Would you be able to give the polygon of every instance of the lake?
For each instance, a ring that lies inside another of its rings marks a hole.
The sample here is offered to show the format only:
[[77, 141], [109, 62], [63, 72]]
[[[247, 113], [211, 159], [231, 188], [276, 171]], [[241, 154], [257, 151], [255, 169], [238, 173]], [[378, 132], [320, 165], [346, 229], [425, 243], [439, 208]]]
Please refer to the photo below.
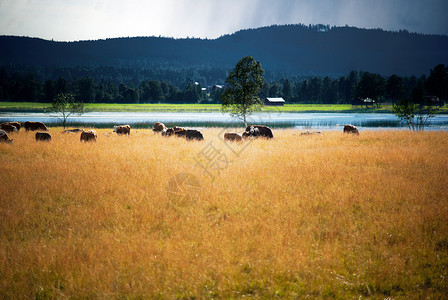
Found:
[[[67, 119], [69, 126], [84, 126], [107, 127], [122, 124], [129, 124], [135, 127], [146, 127], [151, 125], [156, 122], [162, 122], [170, 126], [177, 125], [187, 127], [235, 127], [243, 123], [236, 118], [232, 118], [229, 114], [218, 113], [166, 112], [89, 112], [79, 116], [72, 116]], [[264, 124], [275, 128], [288, 127], [307, 130], [312, 129], [339, 130], [339, 125], [352, 124], [360, 128], [373, 129], [399, 129], [407, 127], [397, 117], [392, 114], [328, 113], [279, 113], [275, 112], [265, 113], [256, 113], [248, 117], [248, 124]], [[0, 112], [0, 122], [9, 121], [17, 121], [21, 122], [30, 121], [39, 121], [51, 124], [60, 122], [57, 117], [42, 113], [12, 112]], [[430, 119], [428, 129], [433, 130], [448, 130], [448, 115], [438, 115]]]

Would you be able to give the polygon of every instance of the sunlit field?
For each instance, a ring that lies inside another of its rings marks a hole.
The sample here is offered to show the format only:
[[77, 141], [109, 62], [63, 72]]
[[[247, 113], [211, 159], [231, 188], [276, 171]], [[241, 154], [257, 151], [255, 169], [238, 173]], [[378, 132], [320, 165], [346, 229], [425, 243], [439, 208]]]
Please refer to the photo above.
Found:
[[300, 130], [274, 130], [275, 139], [225, 144], [220, 138], [224, 134], [219, 128], [203, 129], [204, 141], [187, 141], [180, 138], [164, 138], [147, 129], [132, 130], [130, 136], [118, 136], [109, 129], [99, 129], [97, 143], [81, 143], [79, 134], [62, 134], [62, 128], [51, 128], [53, 141], [36, 143], [32, 132], [21, 131], [10, 135], [14, 144], [0, 143], [0, 170], [2, 177], [0, 196], [0, 298], [178, 298], [360, 298], [447, 298], [448, 291], [448, 132], [361, 131], [359, 136], [345, 135], [340, 131], [325, 132], [321, 135], [300, 136]]

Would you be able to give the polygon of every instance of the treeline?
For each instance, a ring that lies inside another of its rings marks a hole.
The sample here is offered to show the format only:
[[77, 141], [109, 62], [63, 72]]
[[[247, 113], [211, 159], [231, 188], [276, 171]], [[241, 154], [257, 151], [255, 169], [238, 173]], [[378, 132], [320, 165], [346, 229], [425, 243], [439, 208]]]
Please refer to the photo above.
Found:
[[49, 79], [44, 82], [38, 80], [31, 74], [22, 76], [17, 73], [10, 75], [3, 68], [0, 72], [0, 101], [8, 101], [19, 102], [23, 101], [32, 102], [52, 102], [59, 93], [73, 94], [76, 100], [86, 103], [160, 103], [199, 103], [206, 99], [206, 95], [203, 91], [200, 83], [190, 81], [186, 82], [183, 89], [179, 89], [176, 85], [166, 81], [150, 80], [144, 80], [136, 87], [132, 83], [128, 85], [121, 83], [117, 84], [110, 81], [101, 81], [96, 84], [91, 77], [87, 77], [74, 80], [68, 80], [62, 77], [54, 80]]
[[416, 103], [421, 103], [426, 96], [433, 96], [443, 100], [448, 99], [448, 68], [441, 64], [430, 70], [430, 76], [424, 75], [418, 78], [416, 76], [404, 77], [393, 75], [386, 77], [375, 73], [351, 71], [347, 76], [342, 76], [337, 78], [323, 77], [314, 77], [304, 80], [293, 82], [289, 79], [274, 82], [270, 84], [266, 82], [262, 89], [261, 95], [267, 97], [283, 97], [287, 103], [339, 104], [353, 104], [374, 103], [372, 102], [363, 102], [368, 98], [379, 104], [383, 102], [389, 102], [394, 103], [402, 99], [406, 98]]
[[[42, 82], [49, 80], [55, 80], [62, 78], [70, 82], [78, 81], [79, 79], [90, 78], [97, 84], [101, 82], [109, 82], [116, 85], [123, 83], [127, 86], [137, 87], [142, 81], [155, 80], [169, 82], [182, 89], [186, 82], [194, 80], [198, 82], [203, 86], [223, 83], [227, 75], [227, 69], [219, 68], [188, 68], [163, 66], [147, 69], [136, 67], [98, 66], [61, 66], [53, 68], [48, 67], [10, 64], [0, 65], [0, 70], [2, 69], [11, 77], [23, 77], [32, 76], [34, 80]], [[280, 78], [282, 74], [277, 74], [276, 78]], [[268, 76], [272, 77], [269, 72]]]
[[[220, 103], [220, 96], [224, 88], [222, 84], [202, 85], [206, 80], [197, 74], [191, 73], [193, 79], [186, 79], [181, 85], [177, 79], [177, 85], [168, 80], [156, 80], [157, 76], [149, 76], [154, 79], [117, 81], [95, 72], [95, 81], [88, 73], [83, 77], [75, 78], [71, 76], [63, 77], [63, 71], [57, 79], [41, 80], [43, 74], [37, 73], [12, 72], [1, 68], [0, 73], [0, 101], [21, 101], [50, 102], [60, 93], [70, 93], [79, 101], [87, 103], [93, 102], [106, 103], [200, 103], [205, 102]], [[326, 76], [322, 77], [285, 77], [272, 80], [273, 76], [266, 76], [264, 85], [260, 92], [260, 97], [283, 97], [287, 103], [346, 104], [359, 104], [361, 100], [368, 98], [373, 99], [375, 103], [390, 102], [394, 103], [404, 98], [419, 102], [426, 96], [434, 96], [445, 101], [448, 97], [448, 68], [441, 64], [430, 70], [430, 75], [418, 77], [414, 76], [404, 77], [394, 75], [387, 77], [375, 73], [351, 71], [347, 76], [333, 77]], [[65, 69], [71, 74], [74, 69]]]

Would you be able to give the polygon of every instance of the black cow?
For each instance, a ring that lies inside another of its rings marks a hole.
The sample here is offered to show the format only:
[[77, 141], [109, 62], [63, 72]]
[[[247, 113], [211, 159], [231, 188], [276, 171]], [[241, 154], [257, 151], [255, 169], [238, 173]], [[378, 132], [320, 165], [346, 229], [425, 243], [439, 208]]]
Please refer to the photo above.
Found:
[[246, 133], [242, 136], [247, 137], [259, 137], [272, 138], [274, 137], [272, 131], [269, 127], [262, 125], [248, 125], [245, 132]]
[[201, 132], [197, 130], [186, 130], [185, 135], [186, 139], [189, 140], [204, 140], [203, 136]]
[[37, 141], [51, 141], [52, 138], [50, 134], [45, 132], [36, 132], [35, 139]]

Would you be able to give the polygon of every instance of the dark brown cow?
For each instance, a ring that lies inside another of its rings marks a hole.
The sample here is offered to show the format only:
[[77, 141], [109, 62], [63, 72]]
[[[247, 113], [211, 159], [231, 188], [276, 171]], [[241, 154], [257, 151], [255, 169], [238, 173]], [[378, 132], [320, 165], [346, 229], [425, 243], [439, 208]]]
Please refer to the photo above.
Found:
[[28, 121], [24, 124], [26, 131], [32, 130], [33, 131], [37, 130], [48, 131], [48, 130], [44, 123], [40, 122], [36, 122]]
[[12, 143], [13, 141], [13, 139], [9, 139], [8, 135], [7, 134], [4, 130], [0, 130], [0, 142]]
[[183, 129], [184, 130], [180, 130], [176, 132], [175, 131], [175, 136], [178, 137], [185, 137], [186, 135], [187, 130]]
[[80, 141], [82, 142], [95, 141], [96, 143], [97, 139], [97, 134], [95, 130], [91, 130], [85, 131], [83, 130], [80, 137]]
[[46, 132], [36, 132], [35, 139], [37, 141], [51, 141], [52, 138], [50, 134]]
[[162, 136], [166, 136], [167, 137], [171, 136], [175, 134], [175, 132], [173, 128], [165, 128], [162, 132]]
[[9, 132], [14, 132], [18, 131], [17, 127], [7, 122], [8, 123], [4, 123], [0, 124], [0, 129], [5, 131], [6, 132], [11, 133]]
[[188, 130], [183, 129], [173, 133], [177, 136], [175, 137], [184, 137], [188, 140], [202, 140], [204, 139], [202, 134], [200, 131], [196, 130], [186, 129]]
[[244, 140], [243, 139], [243, 138], [241, 134], [237, 133], [225, 133], [224, 136], [224, 140], [235, 141], [239, 142]]
[[187, 140], [204, 140], [203, 136], [201, 132], [197, 130], [186, 130], [185, 136]]
[[184, 128], [176, 126], [175, 126], [171, 128], [166, 128], [163, 130], [162, 131], [162, 136], [170, 136], [175, 135], [176, 132], [180, 132], [185, 130]]
[[[19, 131], [21, 127], [21, 123], [19, 122], [5, 122], [1, 124], [0, 125], [0, 129], [2, 129], [6, 131], [6, 130], [10, 128], [11, 125], [15, 127], [16, 127], [17, 130], [12, 129], [12, 131]], [[2, 127], [9, 127], [7, 128], [3, 129], [5, 128]]]
[[162, 132], [166, 127], [163, 123], [159, 122], [156, 122], [153, 127], [153, 131], [156, 132]]
[[359, 135], [359, 132], [357, 127], [353, 125], [349, 124], [350, 125], [344, 125], [344, 127], [343, 132], [346, 133], [356, 134]]
[[130, 125], [119, 125], [121, 126], [116, 126], [116, 130], [117, 134], [126, 134], [130, 135], [130, 131], [131, 129]]
[[163, 132], [162, 130], [162, 135], [166, 136], [170, 136], [174, 135], [179, 132], [182, 132], [177, 136], [184, 136], [186, 132], [186, 131], [183, 127], [175, 126], [171, 128], [166, 128]]
[[21, 128], [21, 123], [19, 122], [8, 122], [9, 124], [15, 126], [17, 129], [18, 130], [22, 129]]
[[[251, 136], [257, 137], [255, 130], [258, 129], [258, 132], [259, 136], [267, 138], [274, 138], [271, 128], [268, 127], [263, 125], [249, 125], [248, 127], [247, 125], [246, 132], [248, 132], [250, 137]], [[253, 131], [252, 135], [251, 132], [251, 131]]]

